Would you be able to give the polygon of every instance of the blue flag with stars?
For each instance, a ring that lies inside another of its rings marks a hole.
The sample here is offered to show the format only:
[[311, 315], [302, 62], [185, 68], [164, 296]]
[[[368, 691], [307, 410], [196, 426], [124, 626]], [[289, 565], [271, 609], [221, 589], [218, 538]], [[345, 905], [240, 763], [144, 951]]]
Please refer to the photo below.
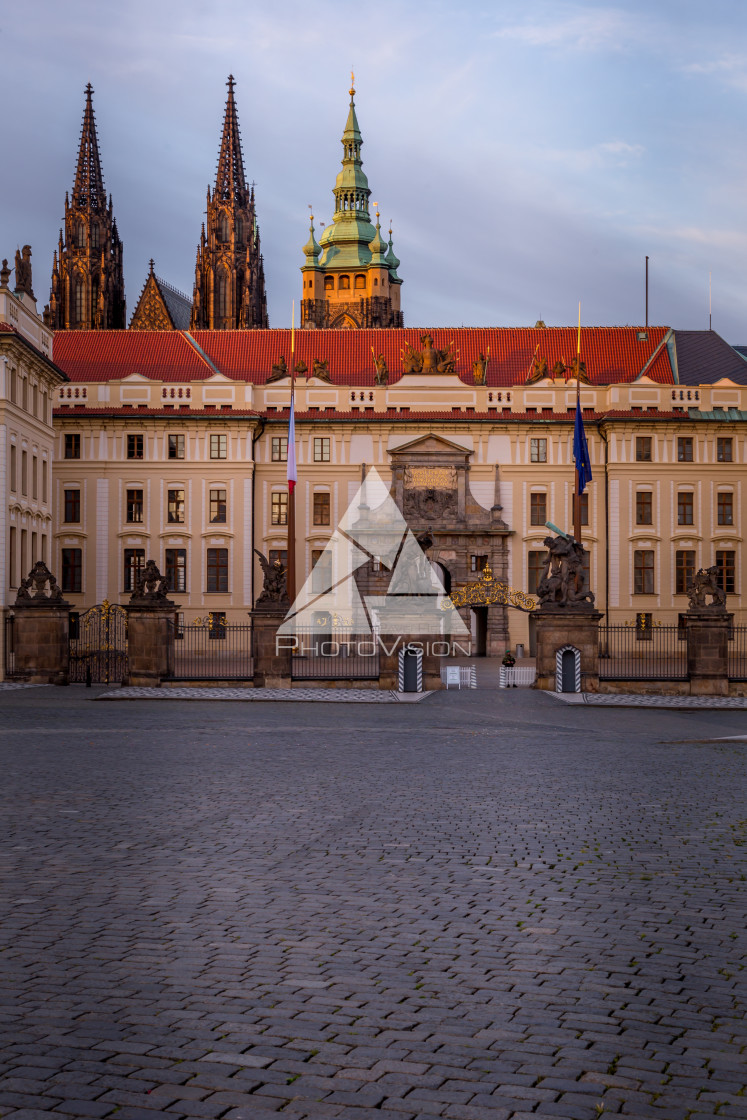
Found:
[[587, 442], [582, 417], [580, 402], [577, 401], [575, 419], [573, 452], [579, 480], [578, 491], [582, 495], [588, 482], [592, 480], [592, 474]]

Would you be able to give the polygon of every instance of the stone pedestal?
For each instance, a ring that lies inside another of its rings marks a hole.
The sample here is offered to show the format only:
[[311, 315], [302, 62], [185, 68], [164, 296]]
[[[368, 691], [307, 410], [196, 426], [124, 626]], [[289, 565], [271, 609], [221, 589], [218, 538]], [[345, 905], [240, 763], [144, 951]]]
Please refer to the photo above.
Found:
[[691, 695], [729, 696], [728, 663], [728, 638], [733, 619], [733, 614], [720, 610], [705, 608], [688, 610], [685, 616], [687, 639], [687, 661]]
[[568, 646], [580, 653], [580, 691], [595, 692], [599, 691], [599, 623], [602, 616], [601, 612], [592, 609], [561, 607], [543, 607], [533, 613], [536, 626], [537, 651], [535, 688], [556, 692], [557, 653]]
[[124, 682], [130, 686], [160, 687], [162, 679], [173, 675], [174, 670], [176, 618], [179, 605], [167, 600], [162, 603], [130, 603], [125, 606], [128, 618], [128, 671]]
[[252, 624], [253, 681], [255, 687], [278, 688], [291, 688], [291, 658], [295, 640], [293, 635], [277, 635], [277, 631], [284, 619], [288, 609], [287, 601], [278, 605], [271, 604], [256, 607], [250, 613]]
[[15, 678], [38, 684], [67, 684], [69, 665], [69, 603], [60, 600], [53, 606], [31, 602], [17, 602], [13, 607], [14, 615]]

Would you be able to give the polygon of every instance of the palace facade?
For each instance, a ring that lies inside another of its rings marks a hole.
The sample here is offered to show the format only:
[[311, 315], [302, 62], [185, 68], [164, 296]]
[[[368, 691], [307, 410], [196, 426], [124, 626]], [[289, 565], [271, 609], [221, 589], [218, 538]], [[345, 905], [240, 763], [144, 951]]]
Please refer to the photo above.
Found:
[[[261, 575], [251, 549], [287, 559], [287, 442], [290, 378], [267, 379], [274, 364], [291, 353], [290, 331], [62, 332], [55, 337], [55, 360], [70, 379], [58, 391], [55, 413], [54, 540], [52, 560], [66, 596], [80, 610], [104, 599], [124, 603], [141, 566], [152, 557], [168, 575], [185, 621], [213, 612], [239, 622], [252, 607]], [[572, 448], [576, 384], [566, 360], [575, 353], [575, 329], [535, 328], [297, 332], [295, 357], [309, 369], [326, 360], [330, 378], [301, 377], [296, 380], [297, 458], [296, 562], [298, 587], [308, 577], [366, 471], [375, 466], [415, 532], [430, 530], [434, 542], [429, 554], [447, 588], [476, 579], [486, 563], [513, 587], [533, 593], [540, 572], [548, 521], [570, 530], [574, 471]], [[687, 607], [686, 589], [697, 568], [715, 564], [738, 621], [745, 613], [742, 565], [746, 521], [747, 361], [714, 332], [629, 327], [582, 329], [581, 396], [594, 478], [583, 501], [583, 541], [590, 554], [590, 586], [611, 623], [642, 617], [673, 624]], [[517, 642], [533, 646], [530, 617], [499, 607], [475, 609], [470, 616], [477, 652], [499, 653]], [[454, 372], [403, 372], [401, 353], [408, 349], [453, 358]], [[369, 577], [375, 583], [383, 578], [374, 563]]]

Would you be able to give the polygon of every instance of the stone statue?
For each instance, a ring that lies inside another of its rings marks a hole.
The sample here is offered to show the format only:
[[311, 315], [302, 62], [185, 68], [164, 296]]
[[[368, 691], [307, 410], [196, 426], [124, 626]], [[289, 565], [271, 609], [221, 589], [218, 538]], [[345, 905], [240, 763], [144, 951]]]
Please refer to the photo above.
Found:
[[328, 366], [328, 360], [315, 359], [313, 359], [312, 372], [312, 376], [326, 382], [331, 383], [331, 379]]
[[567, 371], [567, 368], [565, 364], [563, 359], [561, 357], [555, 364], [552, 371], [553, 377], [556, 378], [564, 377]]
[[268, 384], [288, 376], [288, 369], [287, 364], [283, 355], [281, 355], [277, 363], [273, 364], [271, 368], [271, 372], [267, 379]]
[[536, 354], [533, 359], [529, 374], [527, 378], [526, 384], [533, 384], [545, 378], [549, 377], [549, 369], [547, 359], [539, 358]]
[[379, 354], [374, 360], [375, 370], [374, 385], [387, 385], [389, 378], [389, 373], [387, 364], [383, 354]]
[[584, 568], [585, 551], [582, 545], [572, 537], [555, 536], [545, 538], [544, 543], [548, 550], [544, 568], [538, 584], [537, 592], [540, 606], [544, 608], [567, 607], [577, 608], [593, 606], [595, 596], [589, 591], [588, 578]]
[[257, 605], [265, 603], [288, 603], [288, 596], [286, 578], [286, 570], [278, 558], [272, 565], [264, 554], [255, 548], [254, 553], [258, 556], [263, 572], [263, 588], [257, 601]]
[[9, 268], [7, 259], [2, 259], [2, 267], [0, 270], [0, 287], [7, 288], [11, 272], [11, 269]]
[[475, 385], [486, 385], [486, 375], [488, 362], [483, 353], [481, 351], [472, 366], [473, 379]]
[[17, 250], [15, 256], [15, 291], [25, 293], [29, 295], [31, 299], [35, 299], [32, 287], [31, 248], [29, 245], [24, 245], [22, 250]]
[[43, 561], [37, 561], [28, 576], [20, 582], [16, 598], [16, 605], [33, 604], [54, 606], [62, 602], [62, 592], [52, 574]]
[[168, 605], [168, 581], [160, 572], [154, 560], [147, 561], [143, 570], [137, 575], [134, 588], [131, 594], [131, 601], [143, 602]]
[[582, 359], [580, 362], [580, 366], [578, 357], [574, 357], [569, 368], [570, 372], [570, 376], [574, 379], [578, 378], [579, 382], [585, 384], [591, 384], [591, 383], [586, 370], [586, 364]]
[[294, 368], [295, 373], [302, 376], [306, 374], [308, 370], [308, 366], [306, 364], [303, 360], [299, 360], [296, 364]]
[[427, 333], [421, 337], [422, 351], [415, 350], [410, 343], [406, 343], [402, 357], [404, 373], [418, 373], [431, 374], [435, 373], [452, 374], [456, 373], [456, 364], [458, 357], [451, 342], [444, 351], [434, 348], [432, 336]]
[[[704, 610], [725, 611], [726, 593], [718, 584], [719, 571], [717, 566], [712, 566], [706, 569], [700, 568], [694, 578], [693, 583], [687, 591], [690, 603], [689, 610]], [[706, 604], [706, 595], [711, 595], [711, 602]]]

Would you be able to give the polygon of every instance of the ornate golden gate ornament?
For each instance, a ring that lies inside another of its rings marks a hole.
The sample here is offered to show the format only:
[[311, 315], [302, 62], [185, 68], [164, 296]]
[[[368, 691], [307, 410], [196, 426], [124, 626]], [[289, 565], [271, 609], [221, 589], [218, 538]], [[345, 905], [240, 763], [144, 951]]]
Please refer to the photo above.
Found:
[[534, 611], [537, 607], [536, 600], [524, 592], [510, 588], [508, 584], [494, 579], [490, 566], [486, 564], [477, 582], [465, 586], [450, 594], [442, 603], [442, 609], [449, 610], [464, 606], [481, 606], [500, 605], [509, 606], [527, 613]]
[[70, 682], [86, 682], [107, 684], [114, 681], [120, 682], [127, 672], [127, 613], [122, 607], [106, 600], [91, 608], [79, 617], [77, 636], [70, 638]]

